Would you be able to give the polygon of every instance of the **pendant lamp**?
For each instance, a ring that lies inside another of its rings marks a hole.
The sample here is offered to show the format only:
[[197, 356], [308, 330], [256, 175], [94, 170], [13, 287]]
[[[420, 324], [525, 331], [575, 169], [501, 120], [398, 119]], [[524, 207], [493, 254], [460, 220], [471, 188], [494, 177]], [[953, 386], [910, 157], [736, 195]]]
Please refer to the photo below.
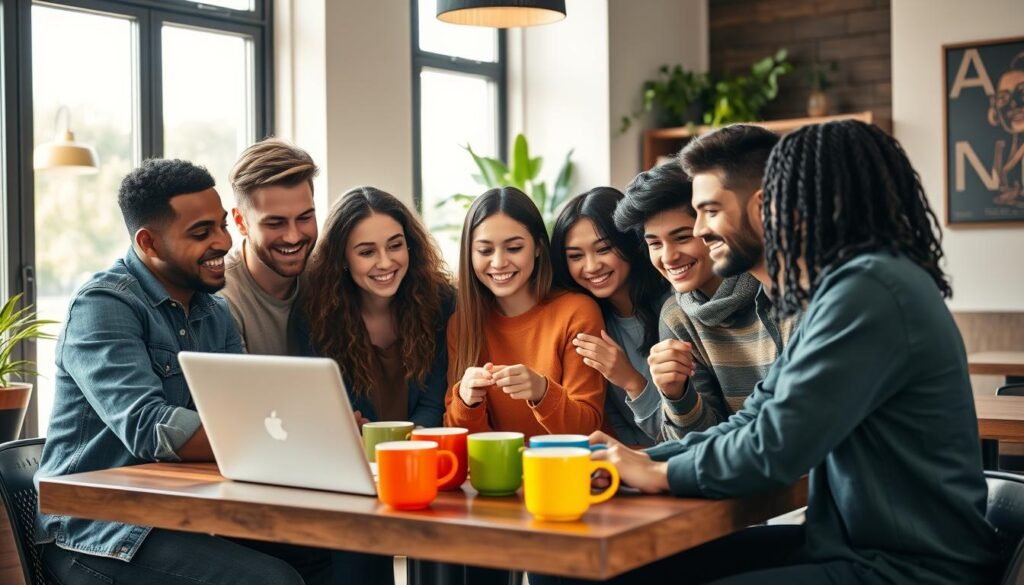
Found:
[[553, 23], [564, 19], [566, 15], [565, 0], [438, 0], [437, 9], [437, 18], [446, 23], [498, 28], [523, 27]]
[[[34, 150], [34, 167], [36, 171], [57, 172], [65, 174], [93, 174], [98, 172], [98, 164], [96, 152], [91, 146], [76, 142], [73, 134], [70, 129], [70, 114], [67, 107], [61, 106], [57, 111], [55, 123], [56, 135], [54, 140], [40, 145]], [[62, 114], [64, 118], [64, 123], [62, 128], [61, 121]]]

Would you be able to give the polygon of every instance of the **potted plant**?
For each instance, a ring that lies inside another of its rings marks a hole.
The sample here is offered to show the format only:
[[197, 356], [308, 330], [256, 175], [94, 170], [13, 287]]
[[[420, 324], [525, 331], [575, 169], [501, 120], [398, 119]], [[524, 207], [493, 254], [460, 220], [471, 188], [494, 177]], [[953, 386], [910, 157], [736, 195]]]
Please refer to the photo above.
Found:
[[688, 71], [677, 65], [673, 67], [665, 64], [659, 68], [659, 75], [657, 79], [645, 81], [642, 86], [642, 109], [622, 118], [620, 132], [624, 132], [629, 129], [633, 121], [652, 111], [657, 111], [657, 123], [659, 127], [670, 127], [686, 125], [700, 121], [711, 87], [710, 79], [707, 74]]
[[813, 62], [806, 71], [806, 76], [811, 88], [811, 92], [808, 98], [808, 108], [807, 112], [810, 117], [819, 117], [827, 115], [829, 107], [826, 91], [832, 84], [832, 76], [837, 70], [837, 65], [834, 60], [827, 63]]
[[[472, 176], [476, 182], [488, 189], [509, 186], [515, 187], [522, 191], [532, 199], [539, 209], [550, 232], [560, 206], [569, 196], [572, 182], [574, 166], [571, 160], [572, 150], [567, 153], [555, 181], [553, 189], [549, 190], [547, 184], [538, 178], [543, 162], [543, 157], [530, 157], [528, 142], [523, 134], [518, 134], [514, 142], [512, 156], [508, 164], [495, 158], [481, 156], [474, 152], [470, 144], [464, 147], [472, 158], [480, 173]], [[436, 203], [436, 207], [459, 206], [463, 216], [476, 195], [462, 194], [454, 194]], [[460, 230], [461, 226], [461, 221], [431, 226], [432, 231]]]
[[30, 383], [12, 381], [10, 377], [15, 376], [21, 380], [36, 375], [34, 364], [29, 361], [15, 359], [14, 354], [20, 344], [33, 339], [54, 339], [53, 335], [42, 330], [44, 326], [57, 323], [55, 321], [38, 319], [30, 307], [16, 308], [23, 295], [19, 294], [8, 299], [0, 310], [0, 443], [18, 439], [31, 394], [32, 387]]
[[715, 126], [759, 120], [763, 108], [778, 96], [778, 78], [792, 71], [792, 64], [787, 61], [788, 55], [786, 49], [781, 49], [774, 55], [766, 57], [753, 64], [751, 68], [751, 74], [746, 76], [727, 77], [715, 82], [713, 90], [713, 108], [704, 115], [704, 123]]

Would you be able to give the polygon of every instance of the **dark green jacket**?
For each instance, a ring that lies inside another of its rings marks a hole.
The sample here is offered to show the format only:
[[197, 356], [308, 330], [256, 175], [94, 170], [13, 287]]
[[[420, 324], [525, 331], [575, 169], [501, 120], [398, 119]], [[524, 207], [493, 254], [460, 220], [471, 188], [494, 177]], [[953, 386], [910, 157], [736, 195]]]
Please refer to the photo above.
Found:
[[734, 497], [788, 485], [810, 471], [806, 555], [808, 561], [846, 559], [871, 567], [891, 583], [988, 584], [998, 569], [996, 534], [984, 518], [987, 490], [982, 471], [977, 423], [962, 338], [930, 275], [908, 259], [883, 253], [859, 255], [824, 276], [788, 346], [739, 412], [718, 426], [648, 450], [654, 460], [668, 460], [671, 491], [678, 496]]

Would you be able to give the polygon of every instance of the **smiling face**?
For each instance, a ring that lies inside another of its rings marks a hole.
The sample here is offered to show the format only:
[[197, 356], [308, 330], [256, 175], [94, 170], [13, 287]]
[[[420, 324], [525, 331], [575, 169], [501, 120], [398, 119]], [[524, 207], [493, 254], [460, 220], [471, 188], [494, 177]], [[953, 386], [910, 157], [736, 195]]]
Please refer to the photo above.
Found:
[[361, 221], [352, 229], [346, 245], [345, 262], [353, 281], [362, 290], [363, 294], [380, 299], [391, 299], [397, 292], [408, 270], [409, 260], [409, 251], [404, 230], [399, 222], [385, 214], [374, 213]]
[[225, 287], [224, 258], [231, 246], [231, 237], [227, 229], [227, 215], [220, 202], [220, 198], [215, 189], [210, 188], [203, 191], [175, 196], [168, 201], [175, 216], [163, 225], [154, 229], [147, 228], [156, 242], [154, 263], [156, 275], [172, 295], [176, 293], [190, 294], [194, 291], [213, 293]]
[[477, 279], [494, 295], [506, 315], [515, 314], [524, 306], [532, 306], [536, 301], [529, 285], [536, 263], [537, 249], [533, 238], [525, 226], [503, 213], [497, 213], [482, 221], [472, 232], [472, 266]]
[[737, 193], [726, 188], [718, 174], [713, 172], [698, 173], [693, 179], [693, 204], [698, 214], [694, 227], [694, 235], [701, 238], [709, 249], [715, 273], [722, 277], [734, 276], [764, 266], [763, 228], [760, 218], [761, 191], [757, 190], [748, 197], [742, 197]]
[[592, 220], [582, 217], [567, 231], [565, 241], [565, 252], [568, 269], [571, 276], [576, 283], [597, 298], [605, 299], [628, 288], [628, 279], [631, 265], [612, 247], [611, 241], [600, 234]]
[[713, 272], [708, 248], [701, 239], [694, 237], [695, 218], [684, 208], [676, 208], [667, 210], [650, 217], [644, 224], [644, 238], [652, 264], [670, 284], [675, 292], [684, 293], [699, 289], [709, 297], [713, 296], [721, 281]]
[[318, 235], [312, 188], [307, 181], [291, 187], [276, 185], [261, 187], [251, 194], [243, 209], [233, 210], [234, 218], [242, 235], [246, 237], [247, 244], [262, 264], [278, 275], [287, 278], [296, 277], [303, 272]]

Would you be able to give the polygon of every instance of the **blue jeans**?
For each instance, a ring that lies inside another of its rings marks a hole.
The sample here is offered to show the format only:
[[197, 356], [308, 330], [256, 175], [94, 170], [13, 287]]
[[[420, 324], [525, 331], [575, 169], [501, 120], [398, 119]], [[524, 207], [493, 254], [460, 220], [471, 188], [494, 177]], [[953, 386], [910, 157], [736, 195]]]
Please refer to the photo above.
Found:
[[42, 546], [42, 561], [49, 580], [60, 585], [110, 585], [114, 584], [179, 585], [312, 585], [330, 582], [331, 567], [329, 553], [316, 549], [262, 542], [234, 540], [209, 535], [154, 529], [130, 562], [107, 557], [90, 555], [62, 549], [51, 542]]

